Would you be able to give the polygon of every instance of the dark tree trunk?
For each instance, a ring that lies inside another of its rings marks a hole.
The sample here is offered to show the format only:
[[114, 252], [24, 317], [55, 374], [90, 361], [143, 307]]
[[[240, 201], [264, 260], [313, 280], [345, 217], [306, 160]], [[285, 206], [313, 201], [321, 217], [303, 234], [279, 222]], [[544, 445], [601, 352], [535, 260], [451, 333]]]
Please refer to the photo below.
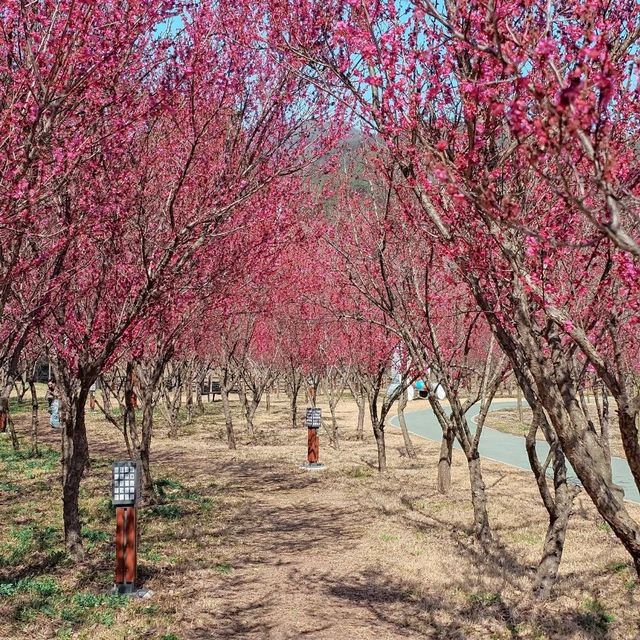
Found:
[[19, 404], [23, 404], [26, 393], [29, 388], [28, 380], [23, 379], [22, 374], [16, 378], [14, 385], [16, 390], [17, 402]]
[[153, 429], [153, 388], [148, 388], [145, 386], [140, 395], [140, 400], [142, 412], [141, 425], [141, 436], [136, 446], [136, 458], [140, 464], [142, 472], [142, 477], [143, 491], [145, 498], [148, 503], [154, 503], [157, 499], [151, 471], [150, 460], [150, 451]]
[[[88, 445], [85, 420], [85, 407], [88, 394], [88, 385], [81, 387], [78, 393], [74, 393], [70, 387], [62, 388], [60, 400], [61, 408], [62, 439], [63, 483], [63, 516], [65, 545], [70, 556], [77, 561], [83, 558], [83, 552], [79, 511], [79, 494], [81, 479], [88, 462]], [[60, 376], [58, 376], [58, 384], [60, 389]]]
[[339, 449], [338, 427], [336, 413], [336, 406], [332, 400], [329, 404], [329, 406], [331, 417], [331, 427], [330, 440], [332, 445], [337, 449]]
[[0, 397], [0, 433], [6, 432], [8, 427], [9, 409], [9, 397], [4, 395]]
[[296, 429], [297, 413], [297, 400], [298, 390], [295, 390], [290, 397], [290, 415], [292, 428]]
[[438, 464], [437, 483], [437, 489], [440, 494], [448, 494], [451, 488], [451, 478], [452, 456], [454, 440], [454, 433], [452, 428], [443, 429], [443, 436], [441, 442], [440, 452]]
[[387, 467], [385, 442], [384, 431], [384, 423], [377, 421], [373, 421], [373, 429], [377, 447], [378, 465], [378, 469], [380, 473], [385, 472]]
[[186, 398], [187, 424], [191, 424], [193, 421], [193, 392], [192, 371], [190, 367], [187, 370]]
[[38, 402], [36, 389], [34, 381], [31, 377], [28, 382], [31, 396], [31, 406], [32, 410], [31, 415], [31, 450], [30, 454], [33, 458], [39, 456], [38, 435], [39, 418], [38, 415]]
[[7, 427], [11, 440], [13, 449], [16, 451], [20, 449], [20, 445], [15, 428], [11, 415], [7, 411], [6, 417]]

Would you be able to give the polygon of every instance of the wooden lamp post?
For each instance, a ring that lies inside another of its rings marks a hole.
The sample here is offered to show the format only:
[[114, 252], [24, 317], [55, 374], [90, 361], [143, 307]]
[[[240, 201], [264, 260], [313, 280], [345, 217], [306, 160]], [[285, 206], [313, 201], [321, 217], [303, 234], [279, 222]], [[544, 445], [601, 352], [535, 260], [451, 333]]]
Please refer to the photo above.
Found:
[[318, 431], [321, 425], [321, 409], [317, 407], [307, 407], [306, 412], [305, 423], [308, 430], [308, 447], [307, 468], [321, 467], [322, 466], [319, 462], [319, 448], [320, 444], [319, 440]]
[[112, 498], [113, 504], [116, 508], [116, 559], [114, 591], [123, 594], [134, 594], [136, 590], [137, 568], [137, 541], [138, 537], [137, 524], [137, 504], [140, 493], [140, 484], [137, 463], [133, 461], [120, 461], [113, 464], [112, 473]]

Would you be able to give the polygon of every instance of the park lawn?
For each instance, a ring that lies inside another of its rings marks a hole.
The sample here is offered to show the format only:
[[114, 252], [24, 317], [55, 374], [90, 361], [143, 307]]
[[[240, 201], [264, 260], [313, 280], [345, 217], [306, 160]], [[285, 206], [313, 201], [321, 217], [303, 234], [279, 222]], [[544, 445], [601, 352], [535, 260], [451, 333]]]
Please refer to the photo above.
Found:
[[[64, 556], [61, 535], [59, 436], [42, 423], [43, 456], [35, 460], [13, 452], [6, 437], [0, 443], [0, 638], [57, 638], [195, 640], [210, 638], [349, 638], [554, 639], [639, 638], [638, 587], [624, 551], [583, 493], [576, 499], [559, 580], [553, 601], [536, 611], [527, 598], [547, 523], [531, 475], [487, 460], [483, 465], [496, 544], [492, 554], [482, 553], [471, 536], [472, 516], [464, 458], [455, 451], [452, 494], [443, 497], [434, 491], [438, 444], [415, 439], [420, 458], [414, 462], [403, 455], [402, 438], [394, 428], [387, 431], [389, 472], [381, 478], [375, 470], [376, 450], [368, 430], [365, 442], [354, 441], [355, 405], [350, 401], [338, 406], [343, 440], [339, 452], [326, 446], [322, 435], [321, 457], [326, 470], [307, 473], [298, 467], [305, 457], [306, 432], [288, 427], [288, 408], [284, 396], [272, 398], [272, 412], [258, 411], [258, 437], [252, 443], [245, 434], [236, 405], [239, 448], [233, 453], [225, 447], [221, 402], [205, 405], [206, 414], [183, 428], [177, 441], [168, 440], [163, 422], [158, 421], [153, 448], [153, 469], [164, 504], [142, 510], [139, 574], [143, 585], [155, 592], [150, 600], [129, 600], [109, 594], [113, 573], [114, 514], [108, 498], [111, 460], [126, 457], [121, 435], [96, 414], [89, 415], [91, 465], [83, 484], [81, 502], [87, 558], [74, 567]], [[28, 448], [29, 415], [15, 415], [18, 434]], [[636, 517], [640, 509], [628, 506]]]

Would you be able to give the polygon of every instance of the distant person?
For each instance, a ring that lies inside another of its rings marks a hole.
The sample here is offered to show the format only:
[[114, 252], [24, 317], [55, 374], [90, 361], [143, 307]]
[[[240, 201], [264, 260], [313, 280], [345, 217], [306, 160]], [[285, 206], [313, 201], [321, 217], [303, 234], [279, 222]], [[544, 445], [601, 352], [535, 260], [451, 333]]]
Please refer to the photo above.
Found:
[[91, 411], [95, 411], [96, 407], [96, 399], [95, 395], [97, 388], [97, 384], [95, 381], [91, 386], [89, 390], [89, 407]]
[[47, 386], [47, 390], [46, 397], [49, 410], [50, 408], [55, 396], [55, 382], [53, 379], [49, 379]]

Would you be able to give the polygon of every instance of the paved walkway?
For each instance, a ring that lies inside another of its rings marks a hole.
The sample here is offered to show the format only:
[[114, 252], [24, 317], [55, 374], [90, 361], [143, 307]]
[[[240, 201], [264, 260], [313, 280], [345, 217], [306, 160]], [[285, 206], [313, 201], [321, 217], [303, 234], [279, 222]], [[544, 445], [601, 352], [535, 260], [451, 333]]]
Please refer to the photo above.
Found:
[[[525, 448], [524, 437], [504, 433], [485, 426], [480, 441], [479, 451], [482, 457], [513, 466], [520, 469], [531, 471]], [[441, 440], [441, 429], [433, 411], [429, 408], [405, 413], [408, 429], [414, 434], [437, 442]], [[630, 469], [626, 460], [614, 457], [612, 461], [613, 478], [616, 483], [624, 489], [625, 499], [640, 504], [640, 493], [635, 483]], [[516, 403], [512, 401], [494, 401], [491, 406], [491, 410], [496, 410], [516, 407]], [[549, 450], [548, 443], [539, 440], [536, 446], [540, 459], [544, 460]], [[468, 420], [472, 430], [476, 427], [471, 419], [477, 415], [478, 411], [472, 409], [468, 415]], [[569, 478], [574, 482], [579, 483], [573, 470], [569, 465], [568, 470]], [[398, 428], [398, 419], [395, 415], [391, 420], [391, 425]], [[461, 449], [456, 441], [455, 447]]]

